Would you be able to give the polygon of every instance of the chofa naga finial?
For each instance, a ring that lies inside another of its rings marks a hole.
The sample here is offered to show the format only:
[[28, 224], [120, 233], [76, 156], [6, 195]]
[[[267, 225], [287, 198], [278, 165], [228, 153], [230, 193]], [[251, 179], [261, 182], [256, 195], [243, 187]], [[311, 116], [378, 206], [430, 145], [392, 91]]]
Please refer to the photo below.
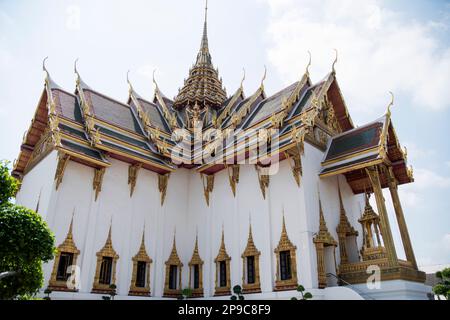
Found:
[[389, 92], [391, 96], [391, 100], [389, 104], [388, 103], [387, 111], [387, 115], [390, 116], [391, 114], [391, 108], [394, 104], [394, 95], [390, 90]]
[[333, 49], [335, 52], [335, 59], [332, 65], [332, 73], [336, 73], [335, 66], [338, 60], [338, 51], [337, 49]]

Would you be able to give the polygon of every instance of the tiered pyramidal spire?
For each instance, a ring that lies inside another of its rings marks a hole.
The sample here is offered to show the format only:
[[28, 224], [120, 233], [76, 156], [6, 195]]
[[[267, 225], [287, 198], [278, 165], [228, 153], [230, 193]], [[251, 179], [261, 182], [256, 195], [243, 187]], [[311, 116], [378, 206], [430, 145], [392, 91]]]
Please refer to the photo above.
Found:
[[189, 72], [189, 76], [185, 81], [183, 86], [175, 98], [174, 106], [178, 108], [191, 107], [197, 104], [201, 109], [210, 107], [215, 108], [219, 108], [227, 98], [225, 89], [223, 88], [222, 81], [219, 77], [218, 72], [214, 67], [212, 63], [212, 59], [209, 51], [207, 31], [207, 12], [208, 8], [206, 1], [205, 12], [205, 16], [202, 39], [200, 49], [197, 55], [196, 62]]

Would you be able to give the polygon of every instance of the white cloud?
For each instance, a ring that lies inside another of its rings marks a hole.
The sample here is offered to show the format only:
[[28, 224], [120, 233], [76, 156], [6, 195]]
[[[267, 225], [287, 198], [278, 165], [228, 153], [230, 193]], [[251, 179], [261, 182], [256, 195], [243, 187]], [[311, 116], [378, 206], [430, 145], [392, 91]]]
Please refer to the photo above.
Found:
[[161, 72], [157, 70], [157, 69], [154, 65], [146, 64], [147, 65], [142, 65], [142, 66], [138, 68], [137, 73], [140, 75], [145, 77], [149, 79], [153, 79], [153, 72], [155, 72], [155, 76], [156, 80], [161, 76]]
[[427, 252], [427, 256], [419, 257], [418, 262], [421, 270], [429, 273], [433, 273], [441, 270], [450, 266], [448, 258], [450, 255], [450, 233], [446, 233], [440, 238], [433, 242], [427, 244], [428, 249]]
[[412, 161], [414, 162], [418, 160], [425, 159], [429, 159], [436, 156], [437, 152], [433, 149], [428, 149], [421, 146], [419, 146], [415, 143], [406, 141], [403, 145], [407, 148], [408, 161]]
[[421, 23], [414, 21], [407, 21], [400, 15], [385, 8], [377, 1], [356, 1], [306, 0], [302, 1], [284, 0], [267, 0], [271, 13], [267, 32], [270, 40], [269, 59], [283, 77], [289, 81], [297, 80], [307, 62], [307, 50], [311, 50], [313, 57], [312, 75], [322, 77], [330, 71], [333, 58], [332, 48], [339, 49], [339, 61], [337, 67], [337, 74], [348, 103], [353, 110], [377, 115], [383, 112], [389, 100], [388, 91], [408, 94], [415, 106], [438, 110], [449, 107], [450, 89], [450, 47], [444, 46], [434, 34], [437, 22]]
[[414, 170], [414, 178], [416, 183], [414, 184], [417, 189], [440, 188], [446, 188], [450, 187], [450, 177], [442, 176], [435, 172], [427, 169], [419, 169]]

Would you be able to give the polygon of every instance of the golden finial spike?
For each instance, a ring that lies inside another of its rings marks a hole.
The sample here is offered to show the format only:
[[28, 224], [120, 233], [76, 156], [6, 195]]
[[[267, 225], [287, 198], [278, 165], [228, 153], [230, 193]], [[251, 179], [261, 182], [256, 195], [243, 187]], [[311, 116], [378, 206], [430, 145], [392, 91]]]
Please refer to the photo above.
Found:
[[243, 69], [243, 77], [241, 81], [240, 87], [241, 89], [243, 88], [243, 84], [246, 78], [246, 72], [244, 67]]
[[72, 213], [71, 221], [70, 223], [67, 237], [72, 237], [73, 233], [73, 223], [75, 211], [75, 207]]
[[389, 104], [388, 103], [387, 112], [388, 116], [392, 115], [391, 114], [391, 107], [393, 106], [394, 102], [394, 95], [390, 90], [389, 92], [391, 96], [391, 100]]
[[40, 202], [42, 190], [42, 188], [41, 188], [39, 193], [37, 202], [35, 212], [38, 213], [39, 211]]
[[79, 59], [77, 57], [76, 60], [74, 62], [74, 71], [77, 77], [77, 80], [76, 81], [78, 86], [80, 83], [81, 78], [79, 73], [77, 69], [77, 63]]
[[159, 90], [158, 85], [155, 78], [156, 69], [154, 69], [153, 72], [153, 77], [152, 75], [153, 79], [152, 80], [155, 86], [155, 90]]
[[42, 65], [43, 71], [45, 71], [47, 74], [48, 76], [48, 71], [46, 67], [46, 61], [48, 58], [48, 56], [44, 58], [43, 61]]
[[132, 91], [134, 91], [133, 87], [130, 80], [129, 81], [129, 76], [130, 70], [128, 70], [127, 73], [127, 82], [129, 86], [129, 90], [131, 94]]
[[263, 78], [262, 78], [260, 87], [264, 88], [262, 87], [264, 87], [264, 82], [266, 78], [267, 74], [267, 69], [265, 64], [264, 67], [264, 73]]
[[336, 73], [335, 66], [338, 60], [338, 53], [337, 49], [333, 49], [335, 52], [335, 59], [332, 65], [332, 73]]
[[309, 61], [307, 65], [305, 74], [306, 73], [308, 76], [309, 74], [309, 69], [311, 65], [312, 61], [312, 58], [311, 53], [308, 49]]
[[76, 60], [74, 62], [74, 71], [78, 76], [79, 74], [77, 68], [77, 63], [79, 59], [80, 58], [76, 58]]
[[341, 195], [340, 183], [339, 178], [337, 178], [338, 188], [338, 192], [340, 204], [341, 212], [342, 213], [344, 208], [343, 206], [342, 193]]

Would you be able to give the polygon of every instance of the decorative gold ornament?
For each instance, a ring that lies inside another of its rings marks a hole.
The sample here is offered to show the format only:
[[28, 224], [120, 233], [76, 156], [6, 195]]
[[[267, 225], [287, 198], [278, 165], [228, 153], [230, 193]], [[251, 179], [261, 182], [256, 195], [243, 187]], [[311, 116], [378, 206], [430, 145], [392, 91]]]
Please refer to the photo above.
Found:
[[[282, 231], [280, 237], [278, 245], [274, 251], [276, 256], [277, 266], [275, 286], [274, 291], [280, 291], [296, 289], [298, 285], [297, 274], [296, 251], [297, 247], [291, 242], [288, 236], [286, 229], [284, 213], [283, 214], [282, 227]], [[281, 280], [280, 259], [280, 253], [285, 251], [289, 251], [291, 276], [290, 279]]]
[[198, 235], [196, 235], [195, 245], [191, 259], [188, 265], [189, 265], [190, 270], [189, 275], [189, 286], [191, 287], [193, 276], [193, 270], [194, 266], [198, 266], [199, 272], [199, 286], [198, 288], [194, 288], [192, 284], [192, 296], [195, 297], [203, 297], [203, 266], [204, 262], [201, 258], [199, 254], [198, 243]]
[[[96, 254], [97, 258], [96, 271], [93, 284], [92, 293], [104, 293], [108, 294], [115, 290], [109, 287], [111, 286], [109, 285], [116, 284], [116, 268], [117, 260], [119, 259], [119, 255], [115, 251], [113, 247], [112, 240], [112, 224], [110, 226], [107, 239], [103, 248]], [[109, 284], [104, 283], [100, 283], [100, 277], [101, 269], [103, 258], [112, 258], [111, 276], [111, 280]]]
[[268, 169], [266, 168], [261, 168], [260, 166], [256, 165], [255, 166], [257, 172], [260, 188], [264, 199], [266, 199], [266, 190], [269, 186], [270, 180], [270, 176], [267, 172]]
[[[220, 244], [219, 252], [217, 256], [214, 261], [216, 263], [216, 267], [215, 290], [215, 296], [231, 295], [230, 262], [231, 258], [228, 254], [226, 250], [224, 238], [224, 231], [222, 228], [221, 246]], [[226, 286], [220, 286], [220, 265], [223, 261], [226, 265]]]
[[[166, 268], [165, 273], [165, 284], [163, 296], [166, 297], [179, 297], [181, 294], [181, 280], [182, 270], [183, 264], [180, 259], [177, 252], [176, 245], [176, 239], [174, 234], [172, 250], [168, 260], [165, 263]], [[178, 285], [176, 289], [170, 289], [169, 283], [170, 275], [170, 266], [176, 266], [177, 268]]]
[[[28, 162], [26, 166], [25, 171], [29, 171], [32, 167], [44, 157], [52, 150], [56, 147], [52, 133], [47, 127], [42, 134], [39, 141], [37, 142], [35, 146]], [[14, 171], [17, 165], [17, 161], [13, 164]]]
[[302, 170], [302, 164], [300, 152], [299, 153], [298, 149], [292, 149], [294, 150], [289, 150], [285, 152], [285, 155], [288, 162], [291, 168], [293, 176], [297, 185], [300, 187], [301, 177], [303, 173]]
[[140, 169], [142, 166], [142, 164], [135, 164], [129, 166], [128, 175], [128, 183], [130, 186], [130, 198], [133, 195], [136, 184], [138, 173]]
[[[243, 275], [242, 279], [243, 287], [243, 293], [261, 293], [260, 274], [259, 258], [261, 253], [256, 247], [253, 240], [251, 222], [249, 225], [249, 231], [247, 243], [246, 247], [244, 251], [241, 256], [243, 260]], [[254, 283], [248, 283], [247, 258], [253, 257], [254, 261]]]
[[313, 241], [316, 247], [317, 263], [318, 280], [319, 288], [325, 288], [327, 285], [327, 280], [325, 264], [325, 258], [324, 253], [325, 247], [334, 247], [333, 252], [335, 268], [336, 270], [335, 250], [337, 243], [332, 236], [328, 230], [325, 220], [322, 207], [322, 206], [319, 194], [319, 232], [314, 236]]
[[67, 165], [70, 158], [70, 156], [62, 152], [59, 152], [58, 155], [58, 161], [54, 179], [56, 182], [55, 181], [56, 190], [58, 190], [63, 178], [65, 169]]
[[339, 182], [338, 179], [338, 190], [340, 206], [340, 214], [339, 223], [337, 227], [336, 226], [336, 231], [338, 235], [339, 243], [340, 259], [340, 263], [343, 264], [348, 263], [347, 241], [347, 237], [355, 236], [355, 242], [359, 232], [355, 230], [351, 225], [347, 217], [342, 198]]
[[73, 255], [71, 265], [66, 267], [71, 267], [77, 265], [77, 260], [80, 253], [74, 242], [73, 237], [73, 214], [71, 220], [69, 227], [68, 232], [64, 241], [57, 248], [57, 252], [56, 252], [52, 271], [51, 276], [49, 282], [48, 289], [55, 291], [73, 291], [73, 292], [77, 291], [75, 284], [72, 288], [68, 288], [67, 283], [70, 279], [64, 280], [58, 280], [57, 276], [60, 259], [62, 253], [68, 253]]
[[208, 207], [210, 203], [210, 194], [213, 190], [214, 186], [214, 175], [205, 175], [201, 173], [201, 177], [204, 191], [204, 194]]
[[95, 191], [95, 201], [97, 201], [99, 193], [101, 192], [102, 187], [102, 183], [104, 175], [106, 168], [99, 168], [94, 169], [93, 190]]
[[205, 18], [202, 39], [200, 49], [197, 55], [196, 64], [189, 70], [189, 77], [185, 80], [184, 85], [178, 94], [175, 98], [174, 105], [176, 107], [182, 107], [187, 105], [191, 102], [198, 102], [202, 104], [202, 108], [208, 105], [217, 108], [221, 106], [227, 97], [226, 92], [222, 84], [222, 79], [219, 79], [218, 70], [214, 69], [208, 45], [207, 28], [207, 9], [205, 9]]
[[[130, 296], [150, 296], [150, 271], [152, 260], [148, 255], [146, 250], [145, 243], [145, 227], [142, 236], [141, 244], [138, 253], [132, 258], [133, 264], [133, 270], [129, 293]], [[145, 281], [145, 287], [139, 287], [136, 285], [138, 264], [140, 261], [146, 263], [146, 268], [145, 272], [146, 276]]]
[[229, 180], [230, 186], [232, 190], [234, 196], [236, 196], [236, 184], [239, 183], [239, 180], [240, 166], [236, 164], [232, 165], [225, 165], [227, 169]]
[[168, 183], [168, 181], [170, 177], [170, 173], [166, 173], [168, 174], [158, 174], [158, 184], [160, 195], [161, 203], [161, 207], [164, 203], [164, 202], [166, 195]]
[[[369, 196], [367, 193], [366, 198], [366, 203], [364, 211], [362, 217], [358, 220], [362, 226], [363, 230], [363, 246], [361, 250], [361, 254], [364, 261], [381, 259], [386, 256], [386, 251], [381, 241], [380, 228], [380, 218], [375, 212], [370, 204], [369, 200]], [[372, 233], [375, 232], [375, 235]]]

